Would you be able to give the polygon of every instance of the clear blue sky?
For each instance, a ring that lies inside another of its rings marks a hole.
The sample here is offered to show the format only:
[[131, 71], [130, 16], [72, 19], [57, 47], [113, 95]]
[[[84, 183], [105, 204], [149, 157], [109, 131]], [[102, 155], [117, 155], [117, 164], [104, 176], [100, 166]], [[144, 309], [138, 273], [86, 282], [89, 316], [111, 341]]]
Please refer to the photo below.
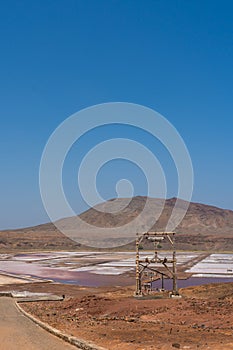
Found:
[[[46, 222], [47, 218], [40, 199], [38, 180], [38, 172], [41, 154], [50, 134], [68, 116], [85, 107], [104, 102], [121, 101], [137, 103], [153, 108], [166, 117], [177, 129], [185, 140], [192, 158], [195, 174], [194, 201], [233, 209], [233, 165], [232, 158], [233, 140], [232, 136], [233, 122], [233, 2], [225, 0], [150, 0], [144, 1], [130, 0], [79, 0], [23, 1], [10, 0], [0, 3], [0, 99], [1, 127], [0, 131], [1, 161], [0, 184], [1, 188], [0, 229], [26, 226]], [[112, 179], [108, 182], [100, 183], [101, 190], [106, 198], [114, 197]], [[72, 155], [67, 161], [66, 185], [67, 195], [72, 192], [73, 180], [68, 180]], [[138, 173], [134, 180], [139, 187], [135, 194], [144, 194], [142, 175]], [[116, 174], [116, 165], [105, 169], [108, 174]], [[85, 210], [81, 201], [77, 206], [77, 211]], [[171, 184], [170, 195], [175, 195]], [[109, 130], [111, 135], [118, 132]], [[126, 128], [120, 132], [127, 134]]]

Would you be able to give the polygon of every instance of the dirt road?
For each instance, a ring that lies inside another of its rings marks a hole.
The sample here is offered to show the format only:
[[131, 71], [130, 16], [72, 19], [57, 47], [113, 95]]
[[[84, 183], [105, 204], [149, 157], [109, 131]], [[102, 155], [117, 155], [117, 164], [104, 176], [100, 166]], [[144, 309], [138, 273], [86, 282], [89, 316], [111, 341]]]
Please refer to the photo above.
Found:
[[20, 312], [17, 308], [13, 299], [5, 297], [0, 297], [0, 350], [68, 350], [74, 350], [78, 348], [72, 346], [47, 332], [28, 319], [23, 315]]

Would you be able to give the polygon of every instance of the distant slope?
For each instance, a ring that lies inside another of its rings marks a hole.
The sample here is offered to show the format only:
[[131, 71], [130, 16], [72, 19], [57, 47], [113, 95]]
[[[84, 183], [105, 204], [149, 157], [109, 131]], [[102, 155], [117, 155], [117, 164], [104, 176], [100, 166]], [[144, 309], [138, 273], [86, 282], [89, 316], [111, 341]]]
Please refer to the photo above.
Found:
[[[183, 220], [176, 230], [177, 233], [202, 234], [233, 234], [233, 211], [222, 209], [212, 206], [196, 203], [190, 203], [188, 210]], [[138, 196], [133, 198], [128, 205], [118, 214], [104, 213], [97, 210], [99, 209], [111, 211], [111, 204], [113, 200], [98, 205], [81, 214], [80, 217], [87, 222], [99, 227], [109, 227], [120, 226], [136, 217], [143, 209], [147, 198]], [[176, 202], [176, 198], [172, 198], [165, 201], [164, 209], [156, 224], [153, 228], [163, 230], [166, 226], [168, 220]], [[148, 198], [151, 202], [151, 210], [146, 214], [149, 216], [154, 216], [153, 210], [159, 209], [163, 202], [159, 199]], [[119, 206], [124, 207], [124, 202], [127, 203], [128, 199], [117, 199]], [[182, 209], [184, 201], [179, 199], [179, 205]]]
[[[221, 209], [216, 207], [197, 203], [191, 203], [185, 217], [176, 230], [177, 236], [176, 240], [178, 249], [193, 250], [224, 250], [233, 251], [233, 211]], [[14, 249], [24, 250], [31, 249], [75, 249], [80, 248], [79, 244], [71, 240], [58, 231], [52, 223], [51, 223], [24, 229], [3, 231], [0, 232], [0, 250]], [[80, 215], [81, 219], [97, 227], [113, 227], [122, 226], [138, 216], [145, 206], [146, 197], [135, 197], [130, 200], [126, 198], [108, 201], [88, 210]], [[164, 229], [177, 199], [173, 198], [166, 200], [161, 216], [152, 229], [157, 230], [162, 230]], [[151, 209], [147, 212], [148, 218], [155, 215], [162, 205], [162, 201], [158, 199], [149, 198]], [[83, 229], [82, 225], [77, 228], [75, 218], [60, 219], [61, 224], [72, 229], [79, 230]], [[134, 249], [134, 243], [127, 244], [127, 248]], [[123, 208], [117, 215], [112, 211]], [[179, 199], [179, 204], [181, 208], [185, 203]], [[107, 213], [99, 210], [109, 211], [114, 213]], [[168, 247], [164, 243], [163, 248]]]

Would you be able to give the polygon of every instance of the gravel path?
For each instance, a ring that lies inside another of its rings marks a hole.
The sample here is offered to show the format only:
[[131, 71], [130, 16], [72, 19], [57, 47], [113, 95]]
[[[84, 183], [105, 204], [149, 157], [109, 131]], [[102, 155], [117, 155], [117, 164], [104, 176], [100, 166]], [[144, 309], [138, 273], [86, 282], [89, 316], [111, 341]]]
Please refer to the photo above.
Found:
[[13, 299], [5, 297], [0, 297], [0, 350], [68, 350], [77, 350], [77, 347], [72, 346], [53, 335], [47, 332], [30, 320], [20, 313], [20, 312], [17, 308]]

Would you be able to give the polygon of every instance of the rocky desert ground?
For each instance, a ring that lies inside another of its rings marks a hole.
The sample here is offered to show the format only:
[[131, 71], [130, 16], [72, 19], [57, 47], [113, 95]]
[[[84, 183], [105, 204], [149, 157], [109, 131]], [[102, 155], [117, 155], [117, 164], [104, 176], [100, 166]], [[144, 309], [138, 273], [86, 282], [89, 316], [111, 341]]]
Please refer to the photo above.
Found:
[[215, 350], [226, 349], [233, 349], [233, 283], [215, 284], [184, 288], [180, 290], [182, 298], [173, 300], [165, 295], [158, 295], [156, 299], [134, 299], [133, 294], [133, 287], [113, 288], [88, 288], [58, 284], [33, 284], [26, 287], [32, 291], [48, 291], [60, 294], [65, 294], [65, 299], [61, 301], [47, 301], [24, 303], [20, 304], [25, 310], [31, 313], [41, 320], [67, 333], [83, 339], [91, 341], [108, 349], [136, 350], [161, 349], [165, 350], [177, 348], [182, 349], [211, 349]]
[[[181, 288], [186, 283], [192, 279], [178, 280], [180, 298], [170, 298], [167, 292], [158, 292], [152, 295], [141, 298], [134, 298], [134, 277], [135, 271], [131, 271], [134, 261], [133, 253], [127, 252], [114, 253], [75, 252], [47, 252], [7, 254], [2, 254], [2, 267], [15, 269], [18, 265], [18, 273], [1, 275], [0, 292], [13, 291], [19, 293], [50, 293], [65, 298], [61, 301], [39, 301], [21, 302], [21, 306], [28, 312], [44, 322], [70, 335], [89, 341], [110, 350], [138, 350], [159, 349], [163, 350], [176, 349], [233, 349], [233, 282], [222, 283], [225, 281], [232, 281], [232, 254], [212, 254], [192, 252], [178, 252], [178, 274], [183, 278], [193, 274], [196, 284], [219, 280], [218, 283], [212, 283]], [[48, 277], [56, 277], [60, 274], [65, 283], [51, 281]], [[203, 275], [204, 270], [207, 276], [212, 272], [216, 273], [211, 277], [198, 277]], [[76, 283], [70, 281], [75, 275]], [[31, 275], [32, 271], [40, 276]], [[86, 274], [86, 278], [81, 277]]]

